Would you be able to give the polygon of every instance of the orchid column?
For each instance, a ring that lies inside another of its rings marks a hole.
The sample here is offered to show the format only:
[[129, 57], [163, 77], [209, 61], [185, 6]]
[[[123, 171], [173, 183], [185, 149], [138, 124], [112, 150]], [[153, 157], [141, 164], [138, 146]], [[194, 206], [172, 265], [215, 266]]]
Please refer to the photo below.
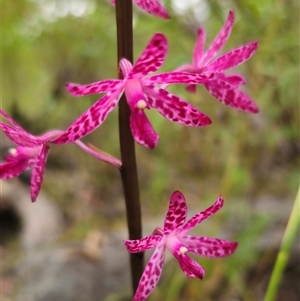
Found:
[[[120, 146], [122, 164], [121, 173], [123, 187], [126, 206], [127, 223], [130, 239], [138, 239], [142, 237], [142, 231], [141, 210], [139, 194], [139, 188], [137, 172], [137, 168], [135, 150], [135, 143], [131, 132], [129, 118], [130, 120], [130, 110], [126, 100], [125, 94], [122, 95], [119, 105], [119, 124]], [[132, 63], [133, 61], [133, 40], [132, 17], [132, 0], [116, 0], [116, 7], [117, 40], [118, 56], [118, 63], [121, 59], [125, 58]], [[136, 291], [141, 276], [143, 272], [144, 264], [144, 253], [140, 252], [141, 253], [130, 254], [131, 273], [133, 290]], [[124, 77], [121, 71], [119, 69], [119, 79]]]

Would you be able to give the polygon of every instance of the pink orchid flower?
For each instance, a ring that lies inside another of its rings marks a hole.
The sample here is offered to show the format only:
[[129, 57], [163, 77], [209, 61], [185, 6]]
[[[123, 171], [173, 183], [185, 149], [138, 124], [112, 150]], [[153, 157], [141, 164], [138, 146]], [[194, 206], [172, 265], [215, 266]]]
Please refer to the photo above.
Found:
[[[31, 182], [30, 189], [32, 202], [35, 201], [41, 188], [47, 157], [50, 150], [49, 144], [52, 143], [54, 139], [64, 132], [60, 130], [56, 130], [50, 131], [40, 136], [34, 136], [27, 132], [4, 111], [5, 110], [0, 109], [0, 113], [11, 125], [1, 122], [0, 123], [0, 128], [9, 139], [16, 144], [16, 148], [11, 150], [8, 155], [4, 158], [5, 162], [0, 164], [0, 179], [10, 179], [18, 176], [28, 169], [32, 168]], [[84, 151], [98, 159], [118, 167], [121, 167], [121, 162], [117, 159], [109, 155], [102, 152], [98, 152], [88, 147], [83, 143], [78, 140], [73, 142], [84, 150]]]
[[[198, 35], [193, 54], [193, 59], [192, 64], [184, 65], [175, 70], [208, 75], [213, 72], [216, 75], [208, 81], [204, 85], [209, 92], [220, 101], [226, 105], [240, 110], [252, 113], [257, 113], [258, 109], [254, 101], [247, 95], [239, 89], [239, 86], [245, 84], [246, 80], [241, 75], [237, 74], [226, 76], [224, 72], [229, 69], [236, 67], [246, 61], [256, 52], [258, 45], [257, 41], [234, 49], [214, 60], [215, 57], [225, 44], [229, 38], [234, 22], [234, 12], [230, 11], [227, 19], [223, 27], [211, 45], [206, 52], [204, 52], [205, 34], [204, 30], [201, 28], [198, 29]], [[196, 90], [196, 85], [191, 84], [187, 86], [187, 91], [194, 93]]]
[[[157, 16], [164, 19], [169, 19], [170, 17], [162, 5], [156, 0], [133, 0], [133, 4], [134, 2], [138, 7], [147, 12], [150, 14]], [[114, 6], [116, 4], [116, 0], [111, 0], [111, 2]]]
[[[207, 82], [207, 75], [191, 74], [183, 72], [172, 72], [155, 75], [150, 77], [145, 76], [156, 71], [164, 62], [167, 51], [167, 41], [164, 35], [158, 33], [154, 35], [150, 42], [134, 66], [126, 59], [122, 59], [119, 65], [125, 79], [116, 79], [104, 80], [86, 85], [82, 85], [71, 83], [66, 85], [68, 92], [75, 96], [80, 96], [99, 93], [105, 93], [107, 94], [95, 103], [76, 120], [67, 130], [64, 134], [53, 141], [57, 144], [71, 142], [77, 140], [90, 133], [103, 123], [107, 116], [116, 106], [124, 91], [131, 111], [130, 121], [130, 125], [133, 136], [137, 142], [149, 148], [153, 148], [157, 145], [159, 137], [152, 127], [144, 111], [144, 110], [153, 108], [166, 118], [174, 122], [188, 126], [208, 126], [211, 122], [210, 118], [205, 115], [184, 100], [162, 89], [155, 86], [156, 84], [171, 83], [196, 84]], [[214, 74], [209, 74], [210, 78]]]
[[185, 198], [181, 192], [175, 191], [172, 195], [170, 201], [169, 209], [166, 216], [163, 228], [156, 228], [152, 234], [137, 240], [125, 240], [124, 243], [129, 252], [133, 253], [142, 252], [154, 248], [156, 248], [144, 270], [134, 297], [132, 301], [143, 301], [149, 296], [157, 284], [161, 275], [164, 262], [164, 255], [166, 247], [178, 261], [180, 267], [186, 276], [203, 279], [206, 270], [202, 267], [185, 253], [190, 252], [205, 257], [224, 257], [232, 254], [237, 247], [238, 243], [216, 238], [201, 236], [186, 235], [186, 233], [210, 216], [218, 211], [222, 208], [224, 199], [220, 196], [214, 204], [205, 210], [196, 214], [186, 222], [187, 208]]

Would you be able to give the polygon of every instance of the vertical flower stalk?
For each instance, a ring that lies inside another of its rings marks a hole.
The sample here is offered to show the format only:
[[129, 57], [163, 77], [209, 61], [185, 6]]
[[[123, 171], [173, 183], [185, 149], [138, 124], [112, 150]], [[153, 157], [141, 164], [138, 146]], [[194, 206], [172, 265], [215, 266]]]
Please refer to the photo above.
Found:
[[[122, 163], [121, 174], [125, 200], [126, 206], [127, 223], [129, 235], [129, 239], [140, 239], [142, 236], [142, 230], [141, 211], [138, 180], [134, 138], [133, 138], [130, 127], [130, 109], [127, 103], [125, 95], [123, 95], [119, 103], [119, 133], [121, 157]], [[124, 58], [133, 63], [133, 39], [132, 16], [132, 0], [116, 0], [116, 7], [117, 40], [118, 56], [118, 62]], [[143, 272], [144, 264], [144, 254], [142, 253], [130, 254], [131, 275], [133, 291], [136, 291], [141, 276]], [[119, 78], [123, 78], [122, 70], [119, 70]]]
[[277, 294], [283, 275], [287, 263], [294, 243], [297, 237], [297, 234], [299, 230], [300, 222], [300, 214], [299, 216], [300, 208], [300, 186], [299, 186], [297, 195], [294, 203], [284, 235], [282, 239], [281, 245], [276, 260], [271, 276], [264, 299], [264, 301], [272, 301], [276, 300]]

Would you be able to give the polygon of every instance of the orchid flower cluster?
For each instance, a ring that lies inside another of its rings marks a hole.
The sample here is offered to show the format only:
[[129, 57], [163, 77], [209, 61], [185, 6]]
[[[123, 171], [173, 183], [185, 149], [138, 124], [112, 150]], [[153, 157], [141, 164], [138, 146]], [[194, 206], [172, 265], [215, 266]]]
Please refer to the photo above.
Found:
[[[105, 162], [122, 169], [122, 164], [120, 160], [101, 151], [92, 145], [86, 145], [80, 140], [95, 130], [104, 122], [110, 112], [115, 109], [124, 92], [130, 111], [130, 128], [135, 141], [144, 146], [151, 149], [155, 148], [159, 140], [159, 136], [153, 128], [145, 112], [146, 110], [155, 109], [166, 119], [186, 126], [201, 127], [210, 125], [212, 121], [209, 117], [185, 100], [169, 92], [166, 88], [171, 84], [185, 84], [188, 92], [195, 93], [197, 85], [203, 85], [211, 95], [227, 106], [250, 113], [257, 113], [258, 109], [254, 101], [239, 88], [246, 83], [246, 79], [239, 74], [226, 75], [226, 71], [238, 66], [246, 61], [256, 52], [258, 44], [256, 41], [234, 49], [216, 58], [229, 37], [234, 23], [234, 12], [230, 11], [226, 22], [208, 49], [204, 52], [205, 33], [202, 28], [197, 29], [197, 37], [191, 63], [183, 65], [172, 71], [153, 75], [164, 63], [168, 49], [168, 43], [166, 37], [161, 33], [156, 32], [134, 65], [125, 58], [120, 60], [119, 67], [124, 79], [107, 79], [88, 84], [67, 83], [66, 88], [71, 95], [78, 97], [93, 94], [105, 94], [84, 112], [65, 130], [53, 130], [38, 136], [34, 136], [25, 130], [4, 111], [0, 108], [0, 114], [8, 123], [0, 121], [0, 127], [3, 133], [17, 146], [8, 153], [0, 165], [0, 179], [9, 179], [17, 177], [27, 169], [32, 169], [30, 191], [32, 201], [36, 200], [41, 189], [47, 158], [51, 145], [57, 145], [74, 143], [87, 153]], [[163, 268], [166, 247], [178, 261], [180, 267], [186, 276], [203, 279], [206, 270], [186, 254], [190, 252], [205, 257], [223, 257], [232, 254], [237, 247], [237, 243], [221, 239], [202, 236], [187, 235], [188, 231], [222, 208], [224, 201], [221, 195], [214, 204], [205, 210], [198, 213], [186, 222], [187, 208], [185, 198], [181, 192], [175, 191], [171, 196], [169, 208], [163, 226], [156, 228], [152, 234], [140, 239], [124, 241], [125, 247], [132, 253], [141, 252], [154, 248], [154, 252], [146, 266], [135, 294], [133, 301], [144, 301], [151, 294], [158, 282]], [[170, 18], [163, 6], [156, 0], [132, 0], [136, 5], [150, 14], [166, 19]], [[113, 6], [116, 0], [111, 0]]]

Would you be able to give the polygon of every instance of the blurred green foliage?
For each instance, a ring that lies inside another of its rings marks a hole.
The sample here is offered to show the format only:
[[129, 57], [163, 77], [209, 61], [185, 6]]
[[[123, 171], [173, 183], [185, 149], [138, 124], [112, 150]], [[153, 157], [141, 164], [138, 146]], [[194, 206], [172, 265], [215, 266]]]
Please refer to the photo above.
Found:
[[[220, 194], [224, 195], [227, 207], [236, 206], [240, 203], [250, 205], [259, 195], [286, 199], [295, 194], [299, 180], [299, 35], [296, 25], [299, 21], [299, 1], [293, 0], [288, 2], [280, 0], [247, 1], [243, 0], [219, 1], [197, 1], [195, 8], [203, 7], [203, 16], [192, 14], [193, 8], [180, 13], [174, 11], [174, 3], [169, 0], [164, 2], [173, 17], [170, 21], [161, 20], [142, 13], [134, 6], [134, 24], [135, 58], [137, 58], [155, 32], [163, 32], [169, 40], [169, 53], [161, 71], [172, 70], [182, 64], [190, 62], [197, 26], [203, 26], [207, 33], [207, 47], [221, 28], [230, 8], [235, 10], [237, 20], [223, 52], [254, 40], [259, 40], [259, 49], [253, 58], [237, 69], [248, 79], [244, 90], [258, 103], [260, 114], [251, 115], [228, 108], [212, 98], [204, 88], [200, 87], [195, 95], [186, 94], [183, 86], [169, 88], [211, 117], [214, 123], [206, 128], [186, 128], [166, 121], [156, 112], [146, 112], [161, 138], [156, 150], [147, 150], [137, 145], [137, 150], [143, 212], [153, 214], [165, 212], [171, 192], [177, 189], [188, 195], [188, 202], [199, 210], [199, 199], [203, 200], [200, 207], [210, 204]], [[81, 113], [101, 96], [97, 95], [75, 99], [66, 92], [64, 86], [67, 82], [88, 83], [108, 78], [115, 78], [117, 73], [116, 34], [114, 10], [109, 1], [101, 0], [16, 0], [2, 2], [2, 63], [1, 106], [16, 118], [29, 132], [40, 133], [51, 128], [65, 128]], [[90, 187], [95, 191], [95, 196], [112, 206], [116, 206], [120, 217], [124, 217], [123, 208], [116, 205], [123, 195], [118, 172], [102, 163], [97, 164], [93, 158], [89, 158], [80, 150], [72, 146], [54, 147], [50, 154], [43, 189], [50, 191], [68, 214], [75, 216], [77, 203], [81, 196], [77, 191], [76, 183]], [[115, 110], [99, 129], [84, 139], [119, 157], [117, 115]], [[215, 265], [210, 261], [204, 261], [210, 274], [219, 273], [223, 277], [229, 271], [233, 279], [239, 279], [231, 265], [241, 265], [243, 261], [253, 265], [257, 255], [244, 251], [235, 259], [220, 261], [220, 265]], [[150, 300], [173, 300], [177, 294], [184, 291], [185, 279], [179, 272], [174, 274], [174, 267], [170, 278]], [[253, 222], [245, 222], [240, 233], [246, 249], [248, 239], [255, 240], [267, 223], [266, 219], [258, 214]], [[193, 282], [183, 294], [190, 300], [199, 300], [198, 282]], [[220, 227], [226, 222], [229, 209], [225, 209], [218, 222]], [[175, 287], [165, 296], [163, 287]], [[58, 170], [63, 180], [57, 184]], [[237, 290], [242, 290], [244, 284], [237, 284]], [[72, 178], [74, 173], [78, 175], [76, 179]]]
[[[142, 52], [154, 32], [162, 31], [169, 40], [169, 53], [162, 71], [172, 70], [179, 65], [190, 61], [197, 27], [202, 25], [207, 31], [207, 47], [222, 26], [230, 7], [236, 10], [236, 22], [231, 36], [224, 50], [229, 50], [241, 44], [259, 39], [259, 49], [253, 58], [239, 68], [249, 81], [245, 88], [260, 106], [260, 114], [253, 116], [224, 107], [200, 87], [196, 95], [187, 95], [182, 87], [170, 87], [212, 117], [213, 125], [204, 129], [185, 128], [171, 124], [155, 112], [150, 112], [150, 118], [162, 138], [158, 148], [151, 152], [138, 147], [141, 173], [148, 174], [146, 194], [150, 191], [163, 192], [169, 178], [177, 178], [181, 181], [184, 175], [194, 174], [193, 180], [206, 193], [217, 190], [218, 182], [223, 193], [255, 195], [261, 193], [273, 193], [286, 195], [296, 190], [297, 177], [295, 171], [299, 146], [297, 140], [299, 120], [298, 109], [298, 38], [295, 27], [298, 16], [298, 2], [292, 0], [287, 7], [282, 1], [264, 1], [257, 3], [245, 1], [228, 1], [226, 5], [216, 1], [206, 3], [205, 21], [199, 22], [188, 13], [178, 16], [172, 9], [172, 4], [169, 0], [166, 4], [174, 17], [170, 22], [135, 12], [135, 58]], [[17, 115], [28, 129], [37, 134], [52, 127], [65, 128], [84, 110], [99, 97], [99, 95], [77, 99], [66, 94], [64, 86], [68, 81], [86, 83], [116, 76], [116, 55], [114, 10], [108, 1], [32, 1], [18, 0], [18, 5], [13, 5], [7, 1], [3, 3], [2, 70], [2, 106], [11, 113]], [[88, 140], [118, 156], [117, 114], [113, 113], [101, 128], [90, 136]], [[86, 160], [85, 156], [78, 156], [77, 161]], [[201, 1], [196, 5], [201, 6]]]

